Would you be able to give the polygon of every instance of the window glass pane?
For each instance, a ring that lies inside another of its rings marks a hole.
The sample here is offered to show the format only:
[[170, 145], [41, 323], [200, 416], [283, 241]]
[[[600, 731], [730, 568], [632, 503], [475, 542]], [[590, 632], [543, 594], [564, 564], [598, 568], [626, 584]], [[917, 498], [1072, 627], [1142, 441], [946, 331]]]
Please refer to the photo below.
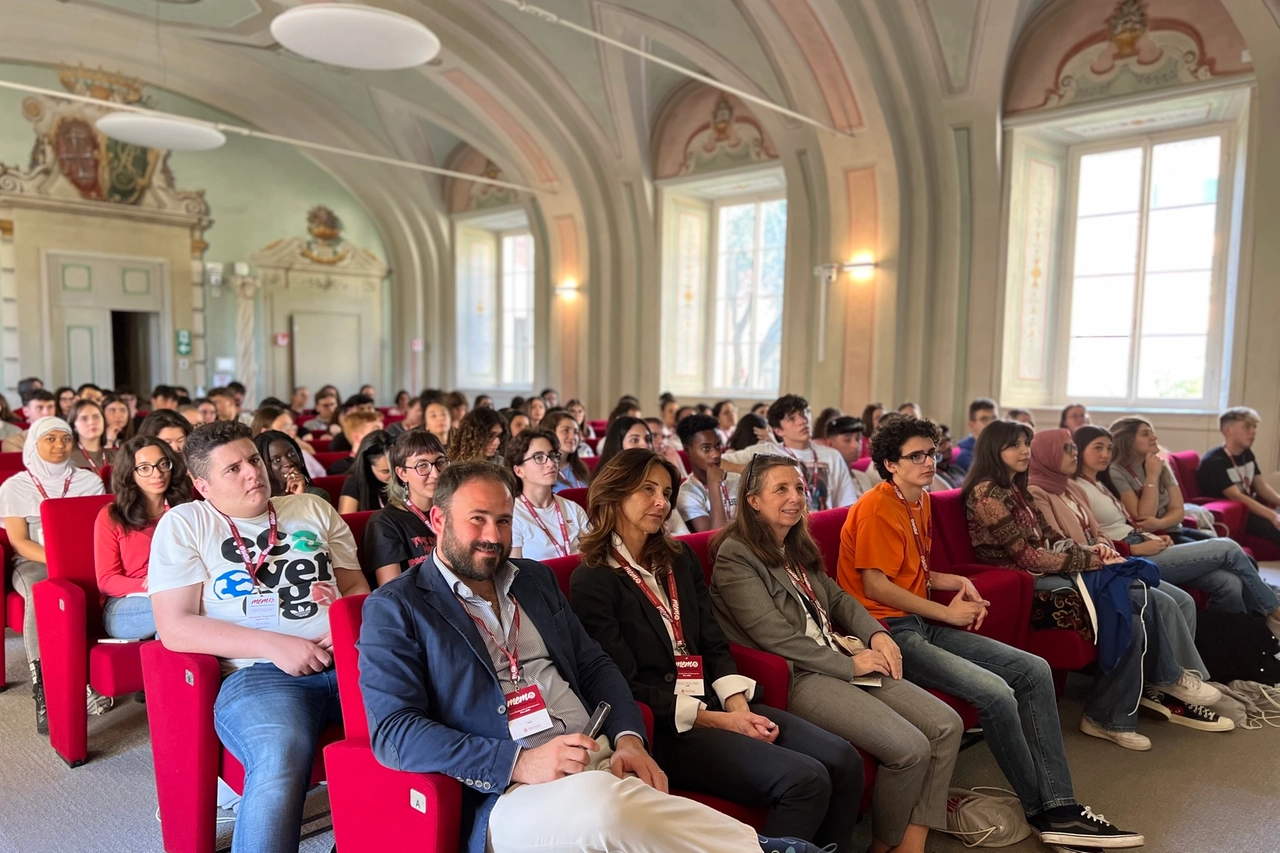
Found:
[[1135, 272], [1137, 268], [1139, 219], [1139, 213], [1124, 213], [1078, 219], [1075, 236], [1074, 273], [1076, 277], [1092, 275], [1109, 275]]
[[1171, 335], [1142, 337], [1139, 361], [1138, 395], [1143, 398], [1178, 400], [1197, 400], [1203, 397], [1207, 338], [1203, 335]]
[[1221, 141], [1220, 137], [1214, 136], [1153, 146], [1151, 178], [1151, 205], [1152, 209], [1201, 204], [1215, 204], [1217, 200]]
[[1117, 398], [1126, 398], [1129, 372], [1130, 339], [1126, 337], [1105, 338], [1093, 337], [1078, 337], [1071, 340], [1069, 357], [1067, 391], [1068, 397]]
[[1214, 256], [1216, 204], [1209, 204], [1152, 211], [1149, 216], [1146, 263], [1147, 272], [1178, 270], [1211, 270]]
[[786, 200], [775, 200], [777, 201], [766, 202], [761, 205], [764, 226], [762, 244], [766, 248], [784, 248], [786, 243]]
[[1158, 273], [1146, 275], [1143, 297], [1142, 335], [1205, 335], [1209, 330], [1211, 310], [1211, 274], [1207, 271], [1194, 272]]
[[1080, 158], [1080, 171], [1078, 216], [1083, 217], [1122, 212], [1136, 212], [1140, 209], [1141, 187], [1143, 176], [1143, 152], [1141, 147], [1086, 155]]
[[495, 245], [487, 235], [473, 233], [460, 239], [460, 254], [457, 273], [459, 326], [458, 353], [462, 366], [461, 371], [470, 381], [480, 384], [488, 384], [494, 380], [496, 356], [494, 336], [495, 314]]
[[1071, 336], [1129, 336], [1132, 329], [1134, 278], [1130, 276], [1103, 276], [1076, 279], [1072, 296]]
[[517, 234], [502, 237], [503, 262], [502, 277], [502, 336], [503, 352], [501, 378], [502, 384], [530, 384], [533, 380], [534, 339], [533, 334], [533, 240], [530, 234]]
[[706, 233], [708, 225], [708, 215], [700, 210], [679, 207], [676, 222], [675, 314], [674, 343], [672, 365], [675, 376], [689, 382], [699, 383], [704, 375], [703, 353], [706, 304], [704, 294], [706, 271], [708, 262]]
[[712, 382], [716, 389], [776, 392], [780, 378], [782, 302], [785, 279], [786, 205], [784, 200], [725, 205], [719, 208], [715, 304], [714, 314]]

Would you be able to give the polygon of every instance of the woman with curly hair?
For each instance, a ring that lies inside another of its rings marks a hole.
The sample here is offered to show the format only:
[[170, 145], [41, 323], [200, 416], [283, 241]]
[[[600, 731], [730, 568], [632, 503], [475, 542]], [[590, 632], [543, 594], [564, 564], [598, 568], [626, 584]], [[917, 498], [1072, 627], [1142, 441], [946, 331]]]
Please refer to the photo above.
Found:
[[478, 408], [467, 413], [458, 424], [448, 454], [452, 462], [473, 461], [483, 461], [502, 464], [505, 448], [509, 435], [506, 422], [500, 413], [490, 408]]

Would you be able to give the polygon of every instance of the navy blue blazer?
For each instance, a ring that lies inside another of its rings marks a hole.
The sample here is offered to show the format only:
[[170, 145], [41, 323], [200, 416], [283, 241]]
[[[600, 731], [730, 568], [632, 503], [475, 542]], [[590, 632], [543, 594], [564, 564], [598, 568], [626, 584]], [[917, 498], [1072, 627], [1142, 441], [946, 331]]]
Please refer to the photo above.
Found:
[[[410, 772], [447, 774], [463, 782], [462, 835], [469, 853], [485, 852], [489, 814], [509, 784], [519, 748], [508, 731], [505, 701], [492, 660], [477, 627], [441, 575], [433, 556], [373, 592], [365, 601], [359, 642], [360, 680], [374, 754], [387, 767]], [[612, 741], [623, 731], [644, 732], [643, 721], [628, 684], [610, 657], [588, 636], [560, 590], [551, 569], [533, 560], [512, 560], [520, 568], [510, 588], [529, 621], [536, 626], [557, 669], [590, 713], [601, 700], [613, 707], [604, 729]]]

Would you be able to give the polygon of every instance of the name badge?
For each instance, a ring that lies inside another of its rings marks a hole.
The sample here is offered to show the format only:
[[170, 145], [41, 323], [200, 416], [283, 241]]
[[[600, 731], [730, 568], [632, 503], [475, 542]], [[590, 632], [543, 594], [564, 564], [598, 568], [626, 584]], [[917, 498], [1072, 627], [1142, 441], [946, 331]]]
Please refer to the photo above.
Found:
[[703, 660], [701, 656], [687, 655], [677, 655], [675, 659], [676, 667], [676, 682], [674, 691], [676, 695], [704, 696]]
[[252, 592], [246, 599], [245, 609], [247, 627], [262, 629], [272, 629], [279, 626], [279, 603], [278, 594], [274, 592]]
[[539, 687], [535, 684], [530, 684], [505, 695], [509, 730], [513, 739], [518, 740], [546, 730], [552, 727], [552, 723], [547, 706]]

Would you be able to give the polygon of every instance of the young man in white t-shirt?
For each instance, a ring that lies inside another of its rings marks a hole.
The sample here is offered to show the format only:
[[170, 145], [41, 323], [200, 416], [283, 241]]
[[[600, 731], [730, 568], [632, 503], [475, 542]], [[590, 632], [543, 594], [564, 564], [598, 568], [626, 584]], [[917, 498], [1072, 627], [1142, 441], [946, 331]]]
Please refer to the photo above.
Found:
[[232, 844], [233, 853], [298, 849], [305, 793], [320, 732], [341, 719], [328, 618], [328, 606], [340, 596], [368, 592], [350, 530], [328, 502], [307, 494], [270, 499], [269, 475], [246, 426], [233, 420], [199, 426], [187, 440], [183, 453], [196, 490], [206, 499], [171, 508], [159, 521], [153, 540], [147, 583], [159, 632], [166, 647], [175, 651], [211, 654], [220, 657], [225, 677], [214, 707], [216, 732], [247, 771]]
[[811, 411], [806, 398], [789, 394], [779, 398], [769, 406], [766, 417], [770, 429], [775, 437], [775, 442], [761, 442], [741, 450], [724, 453], [721, 459], [727, 470], [743, 471], [752, 457], [759, 453], [790, 456], [804, 466], [810, 510], [815, 511], [852, 505], [858, 496], [847, 465], [839, 452], [833, 448], [815, 443], [811, 440]]
[[722, 529], [734, 516], [737, 508], [739, 475], [725, 472], [721, 465], [722, 449], [716, 420], [713, 416], [693, 415], [678, 422], [677, 431], [689, 460], [690, 474], [680, 486], [676, 500], [676, 509], [692, 532]]

